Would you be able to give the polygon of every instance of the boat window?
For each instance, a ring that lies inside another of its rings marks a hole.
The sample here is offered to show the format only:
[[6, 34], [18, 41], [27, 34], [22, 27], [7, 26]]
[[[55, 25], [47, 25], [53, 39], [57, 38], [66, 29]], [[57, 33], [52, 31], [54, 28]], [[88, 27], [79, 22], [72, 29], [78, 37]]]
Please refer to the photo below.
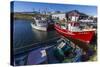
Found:
[[79, 23], [74, 23], [74, 26], [79, 26]]
[[66, 44], [69, 45], [70, 43], [70, 41], [66, 41]]
[[41, 50], [41, 55], [42, 53], [41, 57], [45, 57], [46, 55], [46, 51], [45, 50]]
[[63, 41], [59, 44], [58, 48], [62, 48], [66, 45]]

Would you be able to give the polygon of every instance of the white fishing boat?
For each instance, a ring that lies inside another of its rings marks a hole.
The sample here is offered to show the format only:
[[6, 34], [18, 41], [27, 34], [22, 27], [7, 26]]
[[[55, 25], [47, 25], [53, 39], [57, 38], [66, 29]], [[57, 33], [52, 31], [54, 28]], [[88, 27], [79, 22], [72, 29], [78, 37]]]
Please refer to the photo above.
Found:
[[34, 19], [34, 20], [31, 24], [32, 28], [43, 31], [47, 31], [48, 25], [46, 19], [47, 18], [37, 17], [32, 19]]

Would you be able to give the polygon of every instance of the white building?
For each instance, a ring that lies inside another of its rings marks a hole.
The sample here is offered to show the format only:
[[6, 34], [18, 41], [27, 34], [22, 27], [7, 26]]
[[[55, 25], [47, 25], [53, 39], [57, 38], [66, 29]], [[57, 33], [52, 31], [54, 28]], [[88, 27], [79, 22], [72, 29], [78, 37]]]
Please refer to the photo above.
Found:
[[60, 13], [58, 14], [52, 14], [52, 18], [59, 18], [59, 20], [67, 19], [66, 18], [66, 14], [64, 13]]

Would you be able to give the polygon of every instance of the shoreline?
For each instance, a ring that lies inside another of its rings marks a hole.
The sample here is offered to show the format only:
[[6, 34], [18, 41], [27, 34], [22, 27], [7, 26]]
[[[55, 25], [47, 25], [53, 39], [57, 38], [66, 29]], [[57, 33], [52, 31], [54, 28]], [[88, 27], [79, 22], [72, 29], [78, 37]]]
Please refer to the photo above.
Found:
[[49, 15], [36, 14], [30, 13], [11, 13], [11, 18], [16, 19], [21, 19], [32, 20], [34, 18], [32, 17], [40, 16], [38, 15], [45, 17]]

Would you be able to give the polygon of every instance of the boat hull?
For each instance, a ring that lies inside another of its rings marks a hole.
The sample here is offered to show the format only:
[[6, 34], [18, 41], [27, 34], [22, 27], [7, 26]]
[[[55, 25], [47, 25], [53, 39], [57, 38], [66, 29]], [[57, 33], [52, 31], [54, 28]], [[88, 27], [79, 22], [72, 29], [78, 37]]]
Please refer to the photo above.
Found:
[[35, 26], [32, 22], [31, 24], [32, 28], [43, 31], [47, 31], [47, 27], [39, 26]]
[[62, 35], [66, 37], [70, 37], [74, 39], [77, 39], [86, 43], [90, 43], [94, 35], [94, 31], [84, 31], [76, 32], [72, 32], [66, 29], [62, 29], [58, 24], [55, 24], [54, 26], [57, 32], [58, 32]]

